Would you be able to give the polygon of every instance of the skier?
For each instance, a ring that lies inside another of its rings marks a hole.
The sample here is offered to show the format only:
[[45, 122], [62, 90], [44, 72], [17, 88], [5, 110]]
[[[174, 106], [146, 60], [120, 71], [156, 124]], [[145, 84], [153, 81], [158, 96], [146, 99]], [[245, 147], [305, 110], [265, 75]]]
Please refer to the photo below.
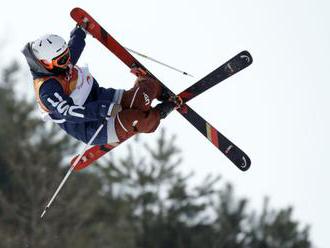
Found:
[[[34, 80], [35, 94], [43, 119], [55, 122], [70, 135], [85, 143], [89, 141], [103, 121], [107, 122], [95, 139], [92, 144], [113, 144], [123, 141], [137, 133], [149, 133], [155, 131], [159, 124], [161, 119], [165, 118], [170, 111], [181, 106], [179, 102], [170, 97], [157, 81], [147, 76], [141, 68], [135, 68], [130, 71], [136, 75], [137, 79], [133, 88], [127, 91], [120, 89], [107, 88], [100, 87], [97, 81], [90, 73], [87, 67], [80, 67], [76, 64], [85, 46], [86, 30], [87, 23], [75, 27], [70, 34], [70, 40], [67, 45], [64, 39], [56, 35], [46, 35], [32, 42], [27, 43], [22, 52], [25, 56]], [[161, 101], [155, 108], [150, 105], [155, 98]]]

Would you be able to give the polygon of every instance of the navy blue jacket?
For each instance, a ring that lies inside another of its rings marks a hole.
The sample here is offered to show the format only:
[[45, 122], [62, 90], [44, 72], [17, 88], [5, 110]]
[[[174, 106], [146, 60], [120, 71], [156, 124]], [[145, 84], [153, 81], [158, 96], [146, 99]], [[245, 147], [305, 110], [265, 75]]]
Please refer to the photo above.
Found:
[[[83, 142], [87, 143], [107, 115], [110, 105], [113, 102], [115, 90], [111, 88], [107, 89], [100, 87], [96, 80], [93, 77], [93, 83], [91, 91], [83, 106], [77, 106], [69, 96], [65, 95], [62, 87], [56, 79], [50, 78], [42, 84], [39, 90], [39, 96], [43, 104], [48, 108], [50, 117], [63, 129], [70, 135]], [[85, 31], [77, 27], [71, 33], [68, 45], [71, 56], [71, 64], [75, 66], [85, 46], [85, 41], [86, 35]], [[30, 70], [34, 79], [51, 76], [55, 76], [57, 75], [45, 69], [39, 62], [31, 51], [31, 45], [29, 42], [24, 48], [23, 53], [25, 56], [30, 67]], [[93, 144], [107, 144], [107, 130], [106, 125], [96, 138]], [[74, 114], [70, 114], [71, 111], [59, 111], [59, 108], [55, 106], [54, 102], [58, 102], [61, 98], [61, 107], [74, 110]]]

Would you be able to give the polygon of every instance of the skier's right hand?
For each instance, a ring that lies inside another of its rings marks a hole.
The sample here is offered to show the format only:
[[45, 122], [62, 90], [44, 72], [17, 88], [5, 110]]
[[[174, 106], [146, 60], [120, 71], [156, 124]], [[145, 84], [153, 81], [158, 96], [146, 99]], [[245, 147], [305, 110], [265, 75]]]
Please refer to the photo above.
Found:
[[89, 25], [89, 20], [87, 18], [83, 18], [85, 19], [81, 22], [83, 23], [78, 23], [77, 26], [83, 30], [86, 32], [84, 33], [88, 33], [87, 29]]

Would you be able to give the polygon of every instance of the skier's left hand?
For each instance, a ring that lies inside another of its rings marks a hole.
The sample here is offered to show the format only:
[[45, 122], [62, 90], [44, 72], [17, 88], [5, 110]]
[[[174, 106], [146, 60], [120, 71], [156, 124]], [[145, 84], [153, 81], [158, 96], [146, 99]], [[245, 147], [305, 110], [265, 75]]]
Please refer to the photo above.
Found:
[[130, 72], [136, 76], [138, 77], [142, 77], [147, 75], [147, 73], [144, 69], [137, 67], [133, 67], [135, 68], [131, 68]]

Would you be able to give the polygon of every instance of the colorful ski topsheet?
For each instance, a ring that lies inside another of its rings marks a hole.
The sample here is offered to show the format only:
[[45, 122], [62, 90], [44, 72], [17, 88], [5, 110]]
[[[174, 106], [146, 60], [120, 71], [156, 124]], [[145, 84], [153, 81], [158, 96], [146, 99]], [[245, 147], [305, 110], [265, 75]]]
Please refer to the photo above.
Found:
[[[251, 162], [247, 155], [218, 131], [208, 123], [187, 105], [183, 104], [181, 108], [177, 110], [198, 130], [207, 138], [235, 164], [240, 169], [244, 171], [250, 167]], [[71, 16], [78, 24], [82, 24], [87, 19], [89, 24], [86, 29], [93, 37], [97, 39], [123, 62], [130, 68], [141, 68], [147, 72], [152, 77], [159, 81], [155, 76], [151, 73], [124, 48], [87, 13], [83, 10], [79, 8], [76, 8], [71, 11]], [[248, 66], [252, 63], [252, 57], [247, 51], [243, 51], [211, 73], [178, 95], [186, 102], [213, 86], [241, 70]], [[77, 165], [76, 170], [81, 169], [87, 166], [109, 151], [114, 148], [114, 146], [108, 145], [103, 145], [99, 146], [95, 146], [86, 151], [82, 159]], [[170, 93], [174, 95], [163, 83], [162, 86], [169, 90]]]
[[212, 72], [194, 84], [189, 87], [178, 95], [184, 100], [182, 101], [186, 102], [190, 100], [214, 86], [233, 75], [251, 65], [253, 61], [252, 57], [248, 51], [242, 51]]

